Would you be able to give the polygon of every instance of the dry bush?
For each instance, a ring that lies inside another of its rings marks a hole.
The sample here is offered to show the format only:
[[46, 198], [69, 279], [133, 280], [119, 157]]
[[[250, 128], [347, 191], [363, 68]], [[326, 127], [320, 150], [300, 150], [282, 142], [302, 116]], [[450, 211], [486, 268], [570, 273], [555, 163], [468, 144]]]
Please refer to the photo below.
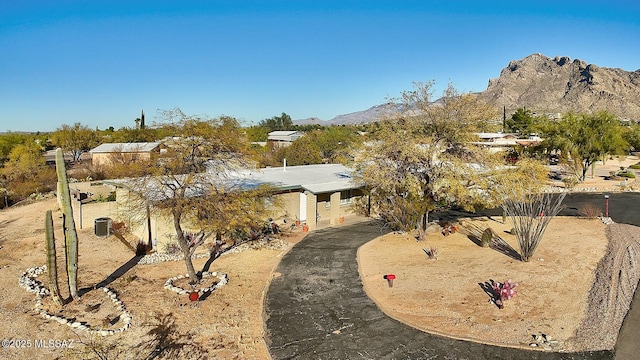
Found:
[[590, 203], [582, 205], [579, 209], [579, 214], [583, 217], [587, 218], [588, 219], [594, 219], [600, 216], [602, 216], [602, 212], [599, 207], [591, 203]]
[[436, 247], [432, 247], [428, 248], [423, 248], [424, 253], [425, 252], [429, 259], [436, 260], [437, 260], [441, 253], [441, 251]]

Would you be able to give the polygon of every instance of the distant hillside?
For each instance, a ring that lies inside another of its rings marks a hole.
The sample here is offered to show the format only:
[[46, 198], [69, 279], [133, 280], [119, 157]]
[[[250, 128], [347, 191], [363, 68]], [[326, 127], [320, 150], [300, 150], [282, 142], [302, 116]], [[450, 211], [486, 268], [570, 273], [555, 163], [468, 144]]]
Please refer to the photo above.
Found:
[[301, 125], [310, 124], [331, 125], [354, 124], [366, 123], [378, 120], [383, 116], [387, 105], [383, 104], [384, 105], [377, 105], [365, 110], [337, 116], [330, 120], [324, 121], [317, 118], [308, 118], [294, 121], [295, 124]]
[[[541, 54], [533, 54], [520, 60], [511, 61], [500, 73], [498, 78], [490, 79], [486, 90], [478, 94], [486, 101], [494, 105], [501, 110], [506, 106], [507, 114], [512, 114], [519, 108], [524, 107], [538, 113], [556, 114], [570, 112], [588, 112], [606, 110], [623, 119], [640, 120], [640, 69], [631, 72], [616, 68], [600, 67], [578, 59], [572, 60], [568, 57], [556, 57], [552, 59]], [[293, 121], [297, 124], [315, 123], [325, 125], [353, 124], [372, 122], [380, 119], [385, 105], [377, 105], [365, 110], [338, 116], [328, 121], [312, 118]]]

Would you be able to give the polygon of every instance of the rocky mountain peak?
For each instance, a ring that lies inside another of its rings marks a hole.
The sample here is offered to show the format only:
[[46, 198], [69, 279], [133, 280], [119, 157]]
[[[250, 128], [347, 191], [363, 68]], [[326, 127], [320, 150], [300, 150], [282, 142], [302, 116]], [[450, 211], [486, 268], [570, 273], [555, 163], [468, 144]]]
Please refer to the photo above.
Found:
[[606, 110], [624, 119], [640, 120], [640, 70], [631, 72], [615, 68], [600, 67], [578, 59], [572, 60], [564, 55], [551, 58], [541, 54], [532, 54], [520, 60], [511, 61], [500, 73], [500, 77], [489, 80], [488, 89], [479, 94], [486, 100], [500, 108], [506, 107], [509, 114], [519, 108], [525, 107], [539, 113], [592, 112]]

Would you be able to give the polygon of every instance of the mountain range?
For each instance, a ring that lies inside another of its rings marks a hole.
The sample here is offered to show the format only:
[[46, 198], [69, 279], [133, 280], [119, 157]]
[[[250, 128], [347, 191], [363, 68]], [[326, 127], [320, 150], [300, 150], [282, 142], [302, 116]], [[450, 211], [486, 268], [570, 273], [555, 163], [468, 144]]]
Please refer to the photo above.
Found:
[[[605, 110], [616, 115], [621, 119], [640, 121], [640, 69], [631, 72], [616, 68], [601, 67], [578, 59], [573, 60], [564, 56], [551, 58], [541, 54], [532, 54], [520, 60], [513, 60], [501, 71], [498, 78], [490, 79], [486, 90], [478, 93], [481, 98], [496, 107], [501, 112], [504, 108], [507, 114], [512, 114], [519, 108], [526, 108], [538, 114], [548, 114], [552, 116], [568, 112], [592, 112]], [[310, 124], [333, 125], [366, 123], [378, 120], [386, 109], [384, 105], [377, 105], [368, 109], [338, 116], [328, 121], [312, 118], [296, 120], [295, 124]]]

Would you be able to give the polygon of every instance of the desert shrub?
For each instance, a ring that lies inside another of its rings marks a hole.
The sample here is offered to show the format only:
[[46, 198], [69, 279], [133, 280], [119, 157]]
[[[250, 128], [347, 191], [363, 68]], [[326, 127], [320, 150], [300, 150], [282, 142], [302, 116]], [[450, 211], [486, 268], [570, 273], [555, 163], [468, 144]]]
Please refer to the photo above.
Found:
[[116, 200], [116, 194], [115, 192], [111, 192], [110, 194], [106, 196], [102, 194], [98, 194], [97, 199], [96, 197], [96, 202], [111, 202]]
[[428, 248], [423, 248], [423, 250], [427, 255], [429, 259], [437, 260], [440, 254], [440, 252], [438, 248], [436, 247], [432, 247]]
[[178, 241], [172, 241], [165, 243], [163, 246], [163, 252], [169, 254], [177, 254], [181, 252], [181, 250], [177, 242]]
[[635, 174], [631, 172], [621, 172], [617, 174], [619, 175], [618, 176], [626, 178], [635, 178]]
[[574, 176], [569, 176], [564, 178], [563, 177], [562, 181], [564, 184], [566, 189], [572, 189], [578, 183], [578, 179]]
[[635, 164], [634, 164], [628, 167], [631, 169], [637, 170], [640, 169], [640, 162]]
[[599, 207], [593, 204], [589, 203], [582, 205], [579, 209], [579, 214], [584, 217], [590, 219], [594, 219], [602, 215], [602, 213]]

